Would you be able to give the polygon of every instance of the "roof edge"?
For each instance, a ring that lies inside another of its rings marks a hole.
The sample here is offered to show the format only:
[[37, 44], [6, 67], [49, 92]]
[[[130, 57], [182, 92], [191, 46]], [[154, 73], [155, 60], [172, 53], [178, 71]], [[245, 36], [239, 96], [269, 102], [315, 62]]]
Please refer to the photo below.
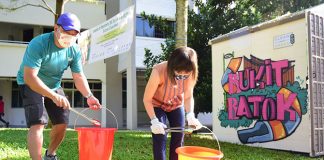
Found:
[[245, 35], [251, 33], [263, 30], [274, 26], [283, 24], [300, 19], [305, 17], [305, 10], [297, 12], [286, 14], [284, 15], [268, 21], [264, 22], [251, 26], [246, 26], [237, 30], [235, 30], [226, 34], [218, 36], [218, 37], [212, 39], [207, 43], [210, 45], [227, 40]]

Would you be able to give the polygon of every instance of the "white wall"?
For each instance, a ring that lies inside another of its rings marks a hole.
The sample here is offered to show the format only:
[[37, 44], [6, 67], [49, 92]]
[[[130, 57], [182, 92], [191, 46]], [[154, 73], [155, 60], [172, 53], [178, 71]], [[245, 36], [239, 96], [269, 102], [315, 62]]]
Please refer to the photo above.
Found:
[[146, 14], [153, 14], [164, 17], [170, 19], [175, 19], [176, 5], [175, 0], [137, 0], [136, 3], [136, 13], [137, 15], [141, 14], [141, 12], [145, 11]]
[[212, 120], [213, 116], [212, 118], [212, 113], [210, 113], [200, 112], [199, 114], [198, 112], [197, 118], [201, 123], [202, 125], [210, 127], [212, 126]]
[[[46, 26], [53, 26], [54, 21], [54, 17], [52, 13], [42, 8], [38, 7], [27, 6], [12, 12], [9, 12], [4, 10], [0, 10], [0, 21], [2, 22], [15, 23], [28, 24]], [[106, 20], [104, 12], [105, 3], [102, 1], [92, 3], [83, 1], [71, 1], [65, 4], [65, 12], [72, 12], [78, 16], [81, 22], [81, 27], [87, 29], [93, 27], [101, 23]], [[1, 3], [5, 6], [9, 6], [16, 7], [22, 5], [24, 1], [11, 2], [11, 0], [2, 0]], [[43, 4], [43, 2], [39, 0], [29, 0], [29, 3], [34, 4]], [[49, 5], [53, 8], [55, 8], [55, 1], [47, 1]]]
[[158, 55], [162, 54], [161, 44], [163, 44], [165, 43], [165, 39], [159, 38], [140, 37], [139, 37], [136, 37], [136, 67], [139, 68], [145, 68], [144, 62], [145, 56], [144, 58], [145, 52], [144, 50], [145, 48], [150, 49], [153, 54], [154, 55]]
[[[145, 53], [144, 48], [147, 48], [151, 50], [154, 55], [157, 55], [162, 53], [161, 47], [161, 43], [164, 43], [165, 39], [158, 38], [142, 37], [137, 36], [136, 39], [136, 49], [135, 47], [136, 55], [136, 67], [139, 68], [145, 68], [144, 61], [144, 55]], [[125, 70], [127, 66], [127, 64], [125, 63], [127, 59], [127, 54], [120, 54], [119, 57], [118, 70], [119, 72]]]
[[324, 12], [323, 7], [324, 9], [324, 4], [320, 4], [320, 5], [313, 7], [308, 10], [311, 10], [313, 14], [314, 13], [318, 15], [324, 16]]
[[20, 63], [22, 59], [27, 45], [25, 44], [4, 43], [2, 43], [0, 42], [0, 77], [16, 77], [18, 69], [19, 69]]

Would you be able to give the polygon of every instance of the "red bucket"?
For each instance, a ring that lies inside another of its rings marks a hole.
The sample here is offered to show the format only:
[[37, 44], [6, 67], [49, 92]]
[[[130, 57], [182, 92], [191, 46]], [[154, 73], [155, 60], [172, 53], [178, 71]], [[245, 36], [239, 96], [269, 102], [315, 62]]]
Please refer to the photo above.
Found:
[[114, 139], [114, 134], [117, 129], [115, 128], [75, 128], [78, 132], [79, 152], [79, 160], [111, 160], [112, 156], [113, 147]]

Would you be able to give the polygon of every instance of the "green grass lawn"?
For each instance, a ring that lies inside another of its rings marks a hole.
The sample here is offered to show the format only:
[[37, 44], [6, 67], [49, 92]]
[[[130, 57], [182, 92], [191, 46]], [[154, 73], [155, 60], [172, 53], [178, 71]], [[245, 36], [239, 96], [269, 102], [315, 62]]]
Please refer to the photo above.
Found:
[[[135, 131], [119, 131], [115, 134], [113, 154], [112, 160], [152, 160], [152, 146], [151, 135], [149, 132]], [[222, 142], [220, 144], [225, 157], [221, 160], [307, 160], [324, 159], [322, 158], [311, 158], [305, 154], [301, 154], [284, 151], [280, 151], [262, 148], [253, 147]], [[0, 160], [19, 160], [30, 159], [28, 153], [26, 146], [26, 141], [27, 129], [10, 129], [0, 128]], [[78, 145], [77, 132], [73, 130], [68, 130], [64, 141], [57, 152], [61, 160], [78, 160]], [[215, 140], [213, 140], [211, 136], [196, 134], [192, 134], [190, 138], [188, 135], [185, 139], [185, 145], [190, 146], [202, 146], [217, 149], [217, 144]], [[45, 147], [48, 146], [49, 140], [49, 130], [45, 130], [43, 153], [45, 151]]]

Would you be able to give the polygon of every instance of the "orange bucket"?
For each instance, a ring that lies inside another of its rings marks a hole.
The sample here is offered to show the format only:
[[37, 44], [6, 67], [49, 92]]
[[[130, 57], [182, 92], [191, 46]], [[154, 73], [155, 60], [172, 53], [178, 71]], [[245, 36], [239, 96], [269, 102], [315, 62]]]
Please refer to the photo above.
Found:
[[117, 129], [115, 128], [75, 128], [78, 132], [79, 152], [79, 160], [111, 160], [112, 156], [114, 138], [114, 134]]
[[184, 146], [182, 147], [178, 147], [176, 150], [177, 155], [178, 153], [178, 159], [181, 160], [219, 160], [223, 157], [223, 153], [221, 151], [204, 147], [194, 146]]

